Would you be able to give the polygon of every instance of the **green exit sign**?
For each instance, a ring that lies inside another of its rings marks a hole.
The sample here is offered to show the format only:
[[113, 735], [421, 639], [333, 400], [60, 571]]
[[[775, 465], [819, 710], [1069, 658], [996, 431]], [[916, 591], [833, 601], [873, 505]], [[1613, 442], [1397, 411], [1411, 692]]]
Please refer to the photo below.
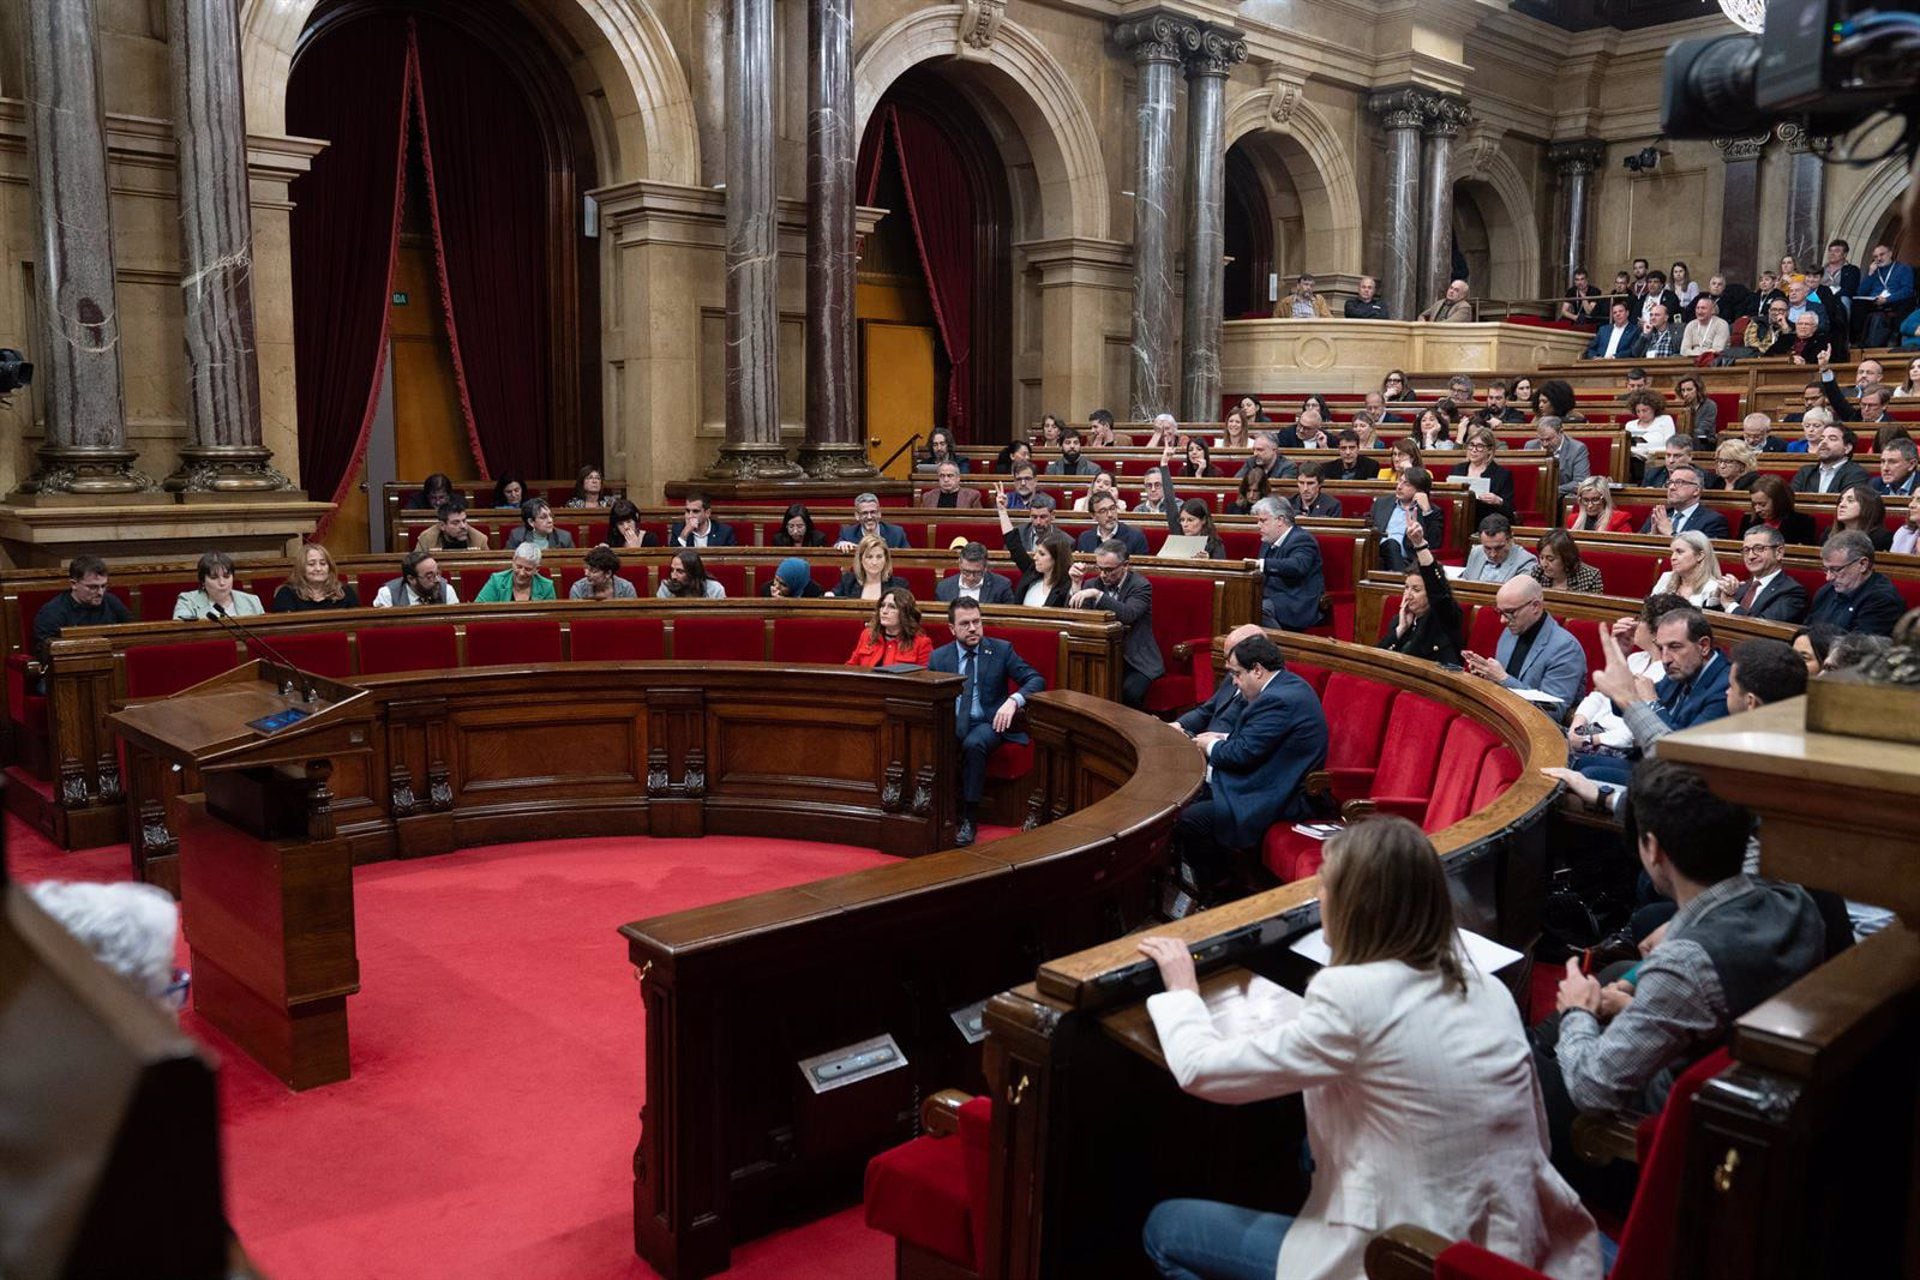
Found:
[[410, 298], [408, 292], [397, 291], [392, 294], [392, 304], [395, 306], [404, 306], [409, 304]]

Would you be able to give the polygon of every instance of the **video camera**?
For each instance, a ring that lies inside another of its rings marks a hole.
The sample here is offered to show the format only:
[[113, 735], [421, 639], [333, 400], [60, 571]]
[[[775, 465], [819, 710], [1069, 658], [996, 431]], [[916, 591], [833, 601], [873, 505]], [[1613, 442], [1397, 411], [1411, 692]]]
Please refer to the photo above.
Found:
[[0, 397], [31, 383], [33, 372], [33, 365], [25, 360], [21, 352], [8, 348], [0, 348]]
[[1909, 132], [1920, 97], [1920, 13], [1853, 0], [1769, 0], [1763, 33], [1696, 38], [1677, 43], [1666, 55], [1662, 115], [1662, 133], [1675, 139], [1706, 139], [1755, 135], [1786, 121], [1802, 122], [1812, 134], [1842, 135], [1882, 111], [1907, 115]]

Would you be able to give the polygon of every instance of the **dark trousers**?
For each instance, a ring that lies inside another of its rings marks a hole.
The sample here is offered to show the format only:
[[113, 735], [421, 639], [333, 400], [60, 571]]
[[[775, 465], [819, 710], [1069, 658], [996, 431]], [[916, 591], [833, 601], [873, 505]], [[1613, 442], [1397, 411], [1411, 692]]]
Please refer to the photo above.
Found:
[[1128, 666], [1124, 671], [1122, 683], [1122, 701], [1124, 705], [1136, 708], [1143, 707], [1147, 691], [1153, 682], [1153, 678], [1134, 668]]
[[1178, 816], [1172, 835], [1173, 847], [1191, 868], [1200, 890], [1215, 889], [1230, 882], [1234, 876], [1236, 864], [1235, 851], [1219, 843], [1216, 837], [1216, 817], [1222, 802], [1213, 796], [1210, 787], [1203, 785], [1202, 790]]
[[1530, 1038], [1549, 1128], [1551, 1163], [1586, 1202], [1624, 1217], [1631, 1204], [1637, 1183], [1638, 1167], [1627, 1161], [1614, 1161], [1604, 1165], [1589, 1164], [1573, 1151], [1572, 1130], [1578, 1111], [1568, 1092], [1555, 1051], [1562, 1016], [1557, 1013], [1531, 1028]]
[[971, 724], [960, 737], [962, 800], [967, 806], [978, 805], [983, 795], [988, 759], [1003, 739], [995, 730], [990, 719]]

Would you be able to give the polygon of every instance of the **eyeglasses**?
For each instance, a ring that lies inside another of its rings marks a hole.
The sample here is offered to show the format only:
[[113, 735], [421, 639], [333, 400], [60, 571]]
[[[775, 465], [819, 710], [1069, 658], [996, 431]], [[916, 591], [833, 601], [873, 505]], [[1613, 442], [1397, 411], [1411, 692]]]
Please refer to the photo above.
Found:
[[1510, 620], [1524, 613], [1538, 602], [1529, 602], [1518, 606], [1510, 607], [1502, 607], [1496, 606], [1496, 612], [1502, 619]]
[[1828, 578], [1834, 578], [1839, 576], [1856, 564], [1862, 563], [1862, 558], [1856, 557], [1836, 566], [1823, 564], [1823, 573]]

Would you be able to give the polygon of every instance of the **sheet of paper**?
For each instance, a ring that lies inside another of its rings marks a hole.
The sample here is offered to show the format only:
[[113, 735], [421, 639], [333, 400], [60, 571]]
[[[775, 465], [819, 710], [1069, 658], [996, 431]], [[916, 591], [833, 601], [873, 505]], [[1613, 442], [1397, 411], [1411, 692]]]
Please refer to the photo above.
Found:
[[1303, 997], [1257, 974], [1249, 974], [1246, 987], [1233, 986], [1208, 996], [1208, 1008], [1217, 1028], [1225, 1035], [1245, 1037], [1296, 1018], [1304, 1005]]
[[1509, 691], [1531, 702], [1547, 706], [1560, 706], [1561, 699], [1537, 689], [1526, 687], [1510, 687]]
[[[1476, 933], [1462, 929], [1457, 931], [1469, 960], [1484, 974], [1489, 976], [1521, 959], [1521, 953]], [[1294, 939], [1289, 949], [1311, 962], [1324, 966], [1332, 962], [1331, 952], [1322, 929], [1318, 929]]]
[[1484, 495], [1491, 491], [1491, 480], [1487, 477], [1476, 477], [1462, 476], [1452, 478], [1452, 482], [1463, 485], [1468, 488], [1477, 496]]
[[1445, 576], [1450, 580], [1458, 580], [1464, 573], [1464, 565], [1441, 564], [1441, 568]]

